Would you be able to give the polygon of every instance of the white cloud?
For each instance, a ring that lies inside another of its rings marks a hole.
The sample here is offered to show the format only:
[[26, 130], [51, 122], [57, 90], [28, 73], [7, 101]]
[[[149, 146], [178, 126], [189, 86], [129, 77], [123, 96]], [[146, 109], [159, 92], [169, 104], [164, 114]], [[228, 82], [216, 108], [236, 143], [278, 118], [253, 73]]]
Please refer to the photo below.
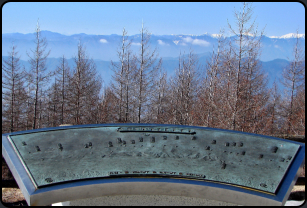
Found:
[[243, 34], [249, 36], [254, 37], [255, 35], [256, 34], [249, 33], [245, 33]]
[[109, 42], [105, 39], [100, 39], [99, 42], [103, 43], [107, 43]]
[[210, 43], [204, 40], [198, 39], [192, 39], [191, 37], [187, 37], [182, 39], [184, 40], [182, 41], [193, 44], [194, 45], [196, 45], [205, 46], [205, 47], [210, 45]]
[[187, 38], [183, 38], [183, 42], [184, 41], [188, 43], [193, 42], [193, 39], [190, 37], [185, 37]]
[[141, 44], [142, 43], [137, 43], [133, 42], [130, 44], [140, 46]]
[[194, 40], [193, 40], [192, 44], [194, 45], [198, 45], [205, 46], [205, 47], [210, 45], [210, 43], [204, 40], [196, 39]]
[[170, 45], [168, 44], [167, 44], [161, 40], [157, 40], [158, 44], [161, 45]]

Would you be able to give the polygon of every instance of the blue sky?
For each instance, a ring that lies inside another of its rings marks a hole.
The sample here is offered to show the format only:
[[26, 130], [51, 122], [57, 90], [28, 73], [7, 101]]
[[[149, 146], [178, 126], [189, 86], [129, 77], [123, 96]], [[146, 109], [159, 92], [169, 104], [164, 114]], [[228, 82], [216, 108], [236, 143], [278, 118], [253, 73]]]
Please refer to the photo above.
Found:
[[[100, 35], [121, 34], [123, 27], [128, 31], [128, 35], [139, 34], [143, 20], [145, 27], [152, 33], [156, 35], [185, 34], [189, 34], [200, 35], [205, 33], [216, 34], [224, 27], [226, 36], [228, 31], [227, 25], [227, 18], [231, 24], [234, 24], [234, 8], [239, 9], [242, 7], [242, 3], [238, 2], [10, 2], [2, 5], [2, 33], [34, 33], [38, 18], [42, 30], [46, 30], [67, 35], [82, 33]], [[255, 18], [259, 29], [265, 28], [265, 36], [281, 36], [290, 33], [295, 33], [298, 28], [300, 33], [305, 34], [305, 10], [304, 5], [298, 2], [253, 2], [254, 12], [253, 18]]]

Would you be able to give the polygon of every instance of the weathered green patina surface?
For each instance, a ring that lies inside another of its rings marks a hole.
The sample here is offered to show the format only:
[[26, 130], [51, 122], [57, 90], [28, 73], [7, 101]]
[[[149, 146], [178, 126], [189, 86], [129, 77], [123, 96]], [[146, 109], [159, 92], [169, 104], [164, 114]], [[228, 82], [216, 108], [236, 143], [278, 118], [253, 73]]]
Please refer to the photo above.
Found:
[[290, 143], [285, 140], [277, 140], [255, 135], [217, 130], [186, 127], [177, 128], [162, 126], [149, 127], [139, 126], [131, 127], [111, 127], [77, 128], [59, 130], [16, 135], [9, 136], [19, 155], [37, 187], [55, 183], [89, 178], [117, 176], [136, 176], [140, 175], [157, 176], [186, 177], [232, 184], [269, 192], [275, 193], [299, 148], [298, 144]]

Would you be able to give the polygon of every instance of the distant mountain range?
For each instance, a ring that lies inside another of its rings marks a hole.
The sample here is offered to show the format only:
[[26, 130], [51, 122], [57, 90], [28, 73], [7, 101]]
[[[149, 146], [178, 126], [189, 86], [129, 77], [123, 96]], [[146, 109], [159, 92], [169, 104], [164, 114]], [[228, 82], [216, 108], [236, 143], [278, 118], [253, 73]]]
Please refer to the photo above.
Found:
[[[47, 31], [41, 31], [42, 36], [47, 38], [48, 43], [48, 47], [51, 51], [47, 63], [49, 69], [55, 69], [59, 62], [59, 58], [65, 55], [70, 66], [73, 67], [74, 63], [72, 58], [76, 56], [77, 52], [77, 46], [80, 39], [85, 46], [86, 51], [90, 58], [93, 58], [102, 77], [105, 83], [108, 84], [112, 75], [110, 68], [110, 61], [118, 61], [117, 52], [120, 45], [121, 35], [88, 35], [83, 33], [68, 36], [53, 32]], [[179, 54], [188, 53], [191, 48], [198, 57], [199, 64], [204, 66], [214, 47], [217, 47], [217, 35], [203, 34], [205, 35], [151, 35], [150, 43], [152, 49], [157, 48], [158, 56], [163, 58], [163, 66], [169, 75], [174, 75], [174, 69], [178, 66], [178, 58]], [[281, 77], [281, 73], [283, 69], [293, 57], [292, 51], [296, 40], [296, 34], [289, 34], [279, 37], [263, 37], [262, 46], [262, 54], [260, 58], [263, 68], [269, 77], [269, 85], [271, 86], [274, 80], [278, 82]], [[9, 33], [7, 34], [2, 34], [2, 57], [6, 56], [11, 49], [12, 43], [16, 45], [23, 64], [27, 69], [28, 65], [26, 52], [35, 47], [34, 42], [34, 33], [27, 34], [15, 33]], [[131, 49], [135, 52], [139, 50], [140, 34], [129, 36], [132, 41]], [[305, 34], [300, 34], [299, 36], [303, 46], [305, 46]]]
[[[279, 82], [282, 77], [282, 72], [285, 67], [289, 64], [289, 61], [282, 59], [276, 59], [271, 61], [265, 62], [260, 61], [263, 68], [269, 79], [269, 87], [271, 87], [275, 79], [280, 88], [283, 88]], [[97, 69], [103, 80], [105, 86], [109, 85], [112, 78], [111, 61], [105, 61], [97, 59], [94, 59]], [[166, 70], [168, 77], [175, 75], [175, 70], [178, 66], [178, 58], [164, 58], [162, 66]], [[54, 70], [59, 65], [61, 58], [47, 58], [46, 66], [50, 70]], [[209, 57], [209, 55], [205, 54], [198, 56], [198, 64], [204, 66], [206, 63], [206, 61]], [[20, 60], [20, 64], [29, 70], [30, 65], [28, 61]], [[73, 58], [67, 59], [68, 65], [71, 68], [75, 67], [75, 63]], [[7, 59], [7, 56], [2, 56], [2, 58]]]
[[[94, 59], [98, 59], [106, 61], [117, 60], [117, 50], [119, 46], [121, 37], [120, 35], [89, 35], [82, 33], [68, 36], [53, 32], [47, 31], [41, 31], [42, 36], [47, 38], [48, 44], [48, 48], [52, 50], [48, 58], [58, 58], [64, 55], [68, 58], [71, 58], [76, 55], [78, 42], [80, 39], [84, 44], [90, 57]], [[197, 54], [212, 52], [214, 46], [217, 46], [217, 34], [189, 35], [153, 35], [151, 36], [150, 43], [152, 48], [156, 47], [160, 57], [178, 57], [180, 53], [189, 53], [190, 48]], [[262, 52], [260, 60], [265, 61], [270, 61], [276, 59], [291, 59], [293, 55], [292, 53], [296, 38], [294, 34], [291, 33], [280, 37], [263, 37], [262, 46]], [[33, 33], [26, 34], [16, 33], [9, 33], [5, 34], [2, 34], [2, 55], [6, 55], [13, 43], [16, 45], [21, 57], [21, 59], [26, 60], [28, 59], [26, 52], [34, 48], [34, 43], [33, 41], [35, 37]], [[137, 51], [140, 40], [140, 34], [128, 36], [132, 40], [132, 50]], [[305, 45], [305, 34], [299, 34], [303, 45]]]

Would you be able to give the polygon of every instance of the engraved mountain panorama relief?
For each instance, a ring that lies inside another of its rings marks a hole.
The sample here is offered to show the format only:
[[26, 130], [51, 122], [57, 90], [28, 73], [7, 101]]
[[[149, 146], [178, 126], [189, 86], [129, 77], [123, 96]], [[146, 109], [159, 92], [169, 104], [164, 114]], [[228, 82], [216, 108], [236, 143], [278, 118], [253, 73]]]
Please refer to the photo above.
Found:
[[165, 125], [161, 126], [146, 127], [136, 126], [81, 128], [72, 128], [50, 131], [45, 131], [27, 134], [11, 135], [10, 138], [37, 187], [68, 181], [92, 178], [111, 177], [136, 177], [141, 176], [190, 178], [237, 185], [267, 192], [275, 193], [284, 175], [288, 169], [299, 148], [299, 145], [280, 140], [269, 139], [258, 135], [237, 133], [236, 132], [184, 126], [180, 128]]

